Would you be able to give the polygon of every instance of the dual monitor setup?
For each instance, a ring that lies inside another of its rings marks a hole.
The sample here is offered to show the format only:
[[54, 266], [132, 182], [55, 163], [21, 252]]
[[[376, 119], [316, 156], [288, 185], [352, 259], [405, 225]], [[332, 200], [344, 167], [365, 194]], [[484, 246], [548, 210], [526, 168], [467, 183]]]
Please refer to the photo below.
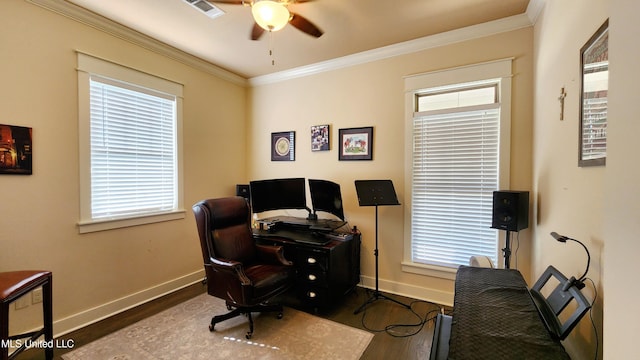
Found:
[[308, 179], [312, 208], [307, 207], [306, 178], [281, 178], [251, 181], [249, 185], [237, 185], [237, 194], [249, 199], [253, 213], [260, 213], [275, 210], [305, 210], [309, 213], [305, 221], [312, 222], [318, 221], [317, 211], [329, 213], [340, 219], [343, 225], [345, 221], [340, 186], [333, 182], [325, 180]]

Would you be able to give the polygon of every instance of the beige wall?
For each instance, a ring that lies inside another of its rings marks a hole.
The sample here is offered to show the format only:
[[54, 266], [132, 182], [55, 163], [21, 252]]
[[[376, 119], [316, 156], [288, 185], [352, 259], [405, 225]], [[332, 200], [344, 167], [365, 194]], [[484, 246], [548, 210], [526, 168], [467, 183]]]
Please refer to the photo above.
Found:
[[640, 252], [640, 242], [637, 237], [640, 232], [640, 192], [638, 188], [640, 183], [640, 163], [637, 159], [637, 152], [633, 150], [637, 147], [640, 124], [638, 120], [638, 92], [637, 88], [640, 81], [640, 71], [637, 66], [640, 55], [640, 43], [636, 37], [629, 34], [638, 34], [640, 29], [637, 16], [640, 11], [640, 3], [634, 0], [610, 0], [610, 61], [611, 65], [608, 138], [607, 161], [603, 190], [604, 205], [602, 214], [603, 220], [603, 237], [605, 241], [603, 261], [604, 315], [604, 359], [621, 359], [637, 353], [636, 334], [640, 333], [640, 311], [637, 305], [640, 295], [640, 291], [635, 281], [635, 275], [640, 273], [640, 263], [637, 256]]
[[[614, 154], [609, 154], [606, 167], [577, 167], [578, 150], [580, 74], [580, 48], [609, 16], [609, 1], [597, 0], [582, 1], [548, 1], [535, 26], [534, 52], [536, 59], [534, 69], [535, 78], [534, 105], [534, 162], [533, 187], [537, 198], [534, 221], [536, 225], [533, 256], [534, 272], [538, 277], [550, 263], [568, 276], [579, 276], [584, 272], [587, 258], [583, 250], [576, 242], [559, 243], [548, 234], [553, 231], [582, 241], [588, 248], [591, 254], [591, 265], [588, 275], [595, 283], [599, 296], [593, 310], [594, 319], [601, 338], [602, 328], [604, 288], [603, 276], [605, 272], [603, 258], [605, 250], [612, 239], [605, 236], [603, 227], [610, 215], [604, 211], [604, 199], [607, 193], [605, 182], [615, 162]], [[575, 359], [592, 358], [596, 347], [596, 339], [591, 322], [587, 316], [564, 343], [570, 353]], [[559, 120], [560, 104], [557, 99], [563, 86], [566, 91], [564, 121]], [[591, 300], [594, 296], [594, 288], [590, 282], [585, 290]], [[610, 117], [610, 130], [620, 122]], [[611, 52], [612, 76], [617, 69]], [[614, 102], [614, 90], [611, 86], [610, 99]], [[611, 114], [615, 113], [612, 103]], [[607, 338], [612, 334], [606, 333]]]
[[[541, 273], [550, 261], [567, 274], [581, 274], [585, 265], [585, 258], [577, 244], [558, 244], [548, 236], [549, 231], [556, 231], [583, 241], [591, 252], [591, 267], [588, 275], [595, 283], [599, 295], [593, 313], [601, 344], [599, 358], [626, 358], [637, 352], [634, 335], [639, 332], [637, 302], [640, 292], [630, 279], [640, 271], [636, 255], [640, 250], [637, 235], [640, 231], [638, 216], [640, 212], [640, 168], [632, 150], [638, 144], [636, 135], [640, 130], [637, 120], [637, 85], [640, 79], [637, 63], [640, 53], [639, 41], [630, 35], [638, 32], [637, 14], [640, 10], [639, 2], [628, 0], [591, 0], [587, 1], [548, 1], [541, 17], [535, 27], [534, 52], [536, 56], [535, 75], [534, 140], [534, 189], [538, 194], [536, 241], [534, 255], [535, 273]], [[607, 161], [606, 166], [594, 168], [577, 168], [579, 83], [579, 49], [608, 16], [610, 24], [610, 68]], [[593, 358], [596, 338], [588, 320], [583, 320], [565, 343], [575, 358]], [[557, 119], [558, 102], [555, 98], [562, 86], [566, 86], [568, 95], [564, 122]], [[594, 296], [592, 287], [589, 282], [590, 298]]]
[[[249, 153], [248, 172], [251, 179], [298, 176], [331, 180], [341, 185], [345, 213], [351, 225], [357, 225], [363, 233], [361, 265], [364, 285], [374, 286], [375, 262], [373, 251], [375, 244], [375, 215], [373, 207], [358, 207], [354, 183], [358, 179], [392, 179], [401, 203], [407, 203], [408, 189], [404, 189], [405, 178], [411, 170], [404, 167], [405, 142], [404, 133], [405, 110], [404, 103], [404, 76], [493, 60], [513, 57], [511, 188], [529, 191], [531, 178], [532, 80], [532, 27], [515, 31], [430, 49], [411, 54], [320, 73], [305, 77], [255, 87], [251, 89], [249, 121]], [[441, 298], [443, 293], [452, 301], [453, 281], [403, 272], [400, 265], [403, 259], [404, 213], [403, 206], [379, 208], [379, 273], [381, 290], [390, 291], [427, 299]], [[374, 161], [338, 161], [337, 138], [339, 128], [374, 126]], [[270, 162], [270, 132], [296, 130], [296, 160], [292, 162]], [[311, 152], [309, 135], [311, 125], [331, 124], [331, 152]], [[529, 278], [529, 230], [521, 233], [518, 264], [525, 276]]]
[[[0, 271], [23, 269], [49, 269], [54, 273], [54, 329], [57, 334], [187, 284], [202, 278], [202, 263], [191, 205], [202, 198], [235, 194], [234, 184], [245, 181], [245, 133], [246, 89], [102, 32], [21, 0], [2, 0], [0, 4], [0, 66], [3, 82], [0, 92], [0, 123], [32, 127], [34, 146], [33, 176], [0, 175], [1, 201], [0, 230]], [[76, 61], [77, 49], [127, 66], [184, 84], [184, 169], [185, 219], [168, 222], [80, 235], [76, 225], [79, 218], [78, 117]], [[31, 310], [19, 310], [15, 321], [21, 324], [22, 314], [29, 314]], [[24, 321], [21, 326], [30, 326], [31, 322]]]
[[[640, 246], [636, 238], [640, 232], [638, 179], [640, 172], [632, 151], [640, 125], [634, 121], [640, 51], [636, 37], [639, 4], [633, 0], [548, 1], [534, 28], [528, 28], [254, 88], [247, 92], [244, 88], [20, 0], [0, 0], [0, 70], [4, 81], [0, 94], [0, 123], [34, 127], [34, 174], [30, 176], [0, 176], [2, 206], [0, 221], [0, 271], [41, 267], [54, 271], [55, 330], [59, 333], [179, 287], [201, 277], [201, 262], [190, 205], [202, 198], [233, 194], [233, 185], [252, 179], [291, 176], [328, 179], [341, 183], [348, 221], [363, 230], [362, 267], [364, 284], [371, 287], [374, 273], [374, 211], [357, 205], [353, 179], [392, 178], [402, 203], [408, 194], [405, 188], [403, 76], [514, 56], [511, 174], [511, 188], [532, 191], [532, 225], [522, 235], [518, 264], [530, 283], [551, 263], [567, 274], [581, 274], [585, 259], [576, 244], [558, 244], [547, 235], [552, 230], [582, 240], [591, 249], [592, 265], [589, 274], [600, 292], [594, 315], [606, 358], [623, 358], [636, 352], [632, 336], [639, 332], [635, 302], [640, 294], [627, 280], [640, 270], [634, 258]], [[185, 84], [184, 116], [185, 220], [84, 235], [78, 235], [78, 149], [75, 50], [80, 50]], [[611, 19], [611, 66], [608, 158], [606, 168], [577, 168], [577, 121], [579, 48], [608, 15]], [[402, 272], [403, 206], [380, 208], [380, 289], [406, 293], [438, 291], [451, 294], [452, 282]], [[338, 128], [375, 126], [374, 161], [338, 162], [336, 144]], [[270, 132], [297, 131], [296, 162], [270, 162]], [[564, 344], [575, 358], [591, 358], [596, 342], [586, 319]], [[310, 152], [309, 127], [320, 124], [331, 124], [332, 151]], [[560, 121], [557, 97], [563, 85], [567, 91], [564, 121]]]

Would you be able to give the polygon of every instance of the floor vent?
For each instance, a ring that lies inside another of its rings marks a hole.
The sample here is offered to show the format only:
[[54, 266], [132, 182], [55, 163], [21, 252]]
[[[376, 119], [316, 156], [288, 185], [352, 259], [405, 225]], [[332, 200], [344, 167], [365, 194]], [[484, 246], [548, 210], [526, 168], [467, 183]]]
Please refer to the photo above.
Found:
[[183, 0], [192, 6], [205, 14], [211, 18], [215, 18], [220, 16], [224, 14], [225, 12], [218, 8], [207, 1], [203, 0]]

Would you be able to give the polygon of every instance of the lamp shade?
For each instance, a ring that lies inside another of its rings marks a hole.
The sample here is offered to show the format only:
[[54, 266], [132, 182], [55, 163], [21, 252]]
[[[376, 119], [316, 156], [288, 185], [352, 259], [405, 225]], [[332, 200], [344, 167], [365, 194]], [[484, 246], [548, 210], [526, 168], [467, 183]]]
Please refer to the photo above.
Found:
[[264, 29], [270, 31], [277, 31], [283, 28], [288, 23], [290, 16], [288, 9], [283, 4], [276, 1], [268, 0], [262, 0], [254, 3], [252, 7], [252, 14], [257, 24]]

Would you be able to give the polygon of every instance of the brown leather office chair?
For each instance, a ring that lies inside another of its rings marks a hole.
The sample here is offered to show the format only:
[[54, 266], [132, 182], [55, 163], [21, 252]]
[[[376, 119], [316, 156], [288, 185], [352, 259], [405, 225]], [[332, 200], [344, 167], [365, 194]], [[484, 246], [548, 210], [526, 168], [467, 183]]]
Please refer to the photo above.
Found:
[[243, 197], [224, 198], [203, 200], [193, 205], [202, 251], [206, 276], [208, 294], [225, 300], [227, 307], [231, 312], [213, 317], [209, 329], [213, 331], [216, 324], [244, 313], [249, 318], [250, 330], [246, 335], [247, 339], [251, 338], [253, 331], [253, 320], [250, 312], [278, 312], [278, 318], [282, 318], [282, 305], [267, 303], [275, 296], [285, 291], [293, 284], [294, 274], [292, 264], [283, 257], [283, 247], [257, 245], [253, 238], [250, 224], [251, 214], [249, 205]]

